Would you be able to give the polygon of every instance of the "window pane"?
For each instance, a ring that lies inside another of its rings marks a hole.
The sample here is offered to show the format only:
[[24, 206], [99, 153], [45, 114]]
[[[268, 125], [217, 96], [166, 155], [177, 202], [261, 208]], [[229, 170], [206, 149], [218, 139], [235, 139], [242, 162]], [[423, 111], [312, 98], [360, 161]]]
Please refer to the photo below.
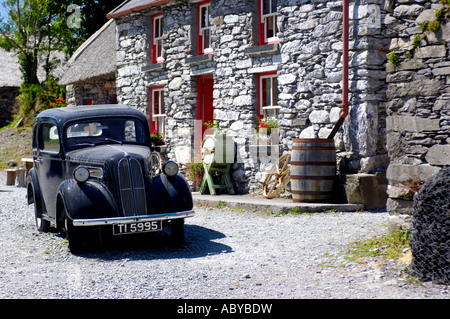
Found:
[[270, 106], [271, 104], [271, 79], [269, 78], [263, 78], [261, 82], [262, 98], [262, 106]]
[[164, 122], [165, 118], [164, 117], [160, 117], [155, 120], [155, 129], [156, 129], [158, 133], [162, 134], [164, 137]]
[[155, 18], [154, 27], [154, 36], [155, 38], [159, 38], [161, 35], [160, 25], [161, 19], [159, 18]]
[[266, 36], [266, 39], [274, 37], [276, 32], [275, 17], [276, 16], [265, 17]]
[[262, 12], [265, 16], [265, 14], [270, 14], [271, 12], [271, 0], [261, 0], [262, 2]]
[[276, 118], [277, 116], [277, 110], [275, 109], [267, 109], [269, 110], [264, 110], [264, 117], [267, 118]]
[[160, 91], [156, 91], [156, 89], [153, 93], [153, 115], [159, 115], [160, 113]]
[[202, 8], [201, 6], [201, 28], [205, 28], [209, 26], [209, 19], [208, 8], [207, 6], [203, 6]]
[[278, 82], [277, 77], [273, 77], [272, 80], [272, 85], [273, 97], [273, 101], [272, 105], [278, 105], [278, 92], [279, 94], [278, 87]]
[[156, 43], [156, 54], [157, 58], [162, 56], [162, 40], [158, 40]]
[[203, 33], [203, 50], [204, 50], [211, 47], [210, 38], [210, 30], [205, 30]]
[[159, 91], [159, 97], [160, 113], [161, 115], [165, 114], [165, 110], [164, 101], [163, 91], [161, 91], [163, 90]]

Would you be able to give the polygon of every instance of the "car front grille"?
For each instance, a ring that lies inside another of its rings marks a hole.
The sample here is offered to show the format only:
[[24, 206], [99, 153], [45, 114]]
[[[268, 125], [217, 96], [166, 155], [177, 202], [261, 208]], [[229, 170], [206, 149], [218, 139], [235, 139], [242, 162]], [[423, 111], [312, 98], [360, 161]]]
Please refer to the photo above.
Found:
[[132, 158], [125, 158], [120, 160], [118, 165], [119, 179], [119, 183], [121, 199], [124, 216], [131, 216], [146, 215], [146, 201], [144, 180], [141, 166], [137, 160]]

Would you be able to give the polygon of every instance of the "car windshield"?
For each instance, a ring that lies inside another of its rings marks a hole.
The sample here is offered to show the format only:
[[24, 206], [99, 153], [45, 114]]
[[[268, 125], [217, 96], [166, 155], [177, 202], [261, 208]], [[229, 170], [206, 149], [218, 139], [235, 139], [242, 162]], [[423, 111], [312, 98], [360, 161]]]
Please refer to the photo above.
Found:
[[88, 146], [94, 146], [107, 143], [116, 143], [121, 144], [125, 143], [140, 144], [146, 144], [147, 140], [144, 125], [139, 121], [134, 119], [120, 118], [99, 118], [101, 119], [84, 120], [71, 123], [66, 129], [65, 134], [68, 146], [68, 147], [73, 148]]

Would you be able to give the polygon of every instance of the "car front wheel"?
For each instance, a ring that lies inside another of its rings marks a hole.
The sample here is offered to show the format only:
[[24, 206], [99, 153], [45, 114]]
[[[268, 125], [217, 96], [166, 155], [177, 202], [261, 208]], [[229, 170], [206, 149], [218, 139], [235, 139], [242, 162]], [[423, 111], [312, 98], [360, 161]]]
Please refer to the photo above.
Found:
[[84, 237], [82, 234], [82, 230], [77, 227], [74, 226], [72, 220], [66, 214], [65, 222], [65, 226], [69, 243], [69, 247], [70, 251], [74, 254], [81, 253], [83, 252], [83, 243]]

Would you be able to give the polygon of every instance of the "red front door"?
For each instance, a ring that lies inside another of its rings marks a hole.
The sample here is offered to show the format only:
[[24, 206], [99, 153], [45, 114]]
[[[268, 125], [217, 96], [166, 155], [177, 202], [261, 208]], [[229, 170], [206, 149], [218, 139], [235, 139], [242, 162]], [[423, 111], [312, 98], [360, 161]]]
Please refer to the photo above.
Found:
[[207, 128], [204, 124], [208, 122], [214, 123], [213, 114], [214, 109], [213, 106], [213, 88], [214, 84], [213, 75], [205, 75], [198, 78], [197, 92], [198, 96], [197, 101], [197, 126], [201, 125], [201, 129], [197, 127], [196, 130], [197, 137], [195, 139], [195, 145], [196, 143], [195, 152], [195, 158], [201, 157], [201, 147], [203, 139], [203, 136]]
[[213, 110], [214, 112], [213, 103], [213, 91], [214, 81], [212, 75], [208, 75], [206, 76], [202, 76], [198, 78], [198, 99], [197, 116], [197, 120], [201, 120], [202, 126], [202, 134], [205, 132], [206, 128], [204, 125], [207, 121], [213, 123], [214, 119], [213, 118]]

